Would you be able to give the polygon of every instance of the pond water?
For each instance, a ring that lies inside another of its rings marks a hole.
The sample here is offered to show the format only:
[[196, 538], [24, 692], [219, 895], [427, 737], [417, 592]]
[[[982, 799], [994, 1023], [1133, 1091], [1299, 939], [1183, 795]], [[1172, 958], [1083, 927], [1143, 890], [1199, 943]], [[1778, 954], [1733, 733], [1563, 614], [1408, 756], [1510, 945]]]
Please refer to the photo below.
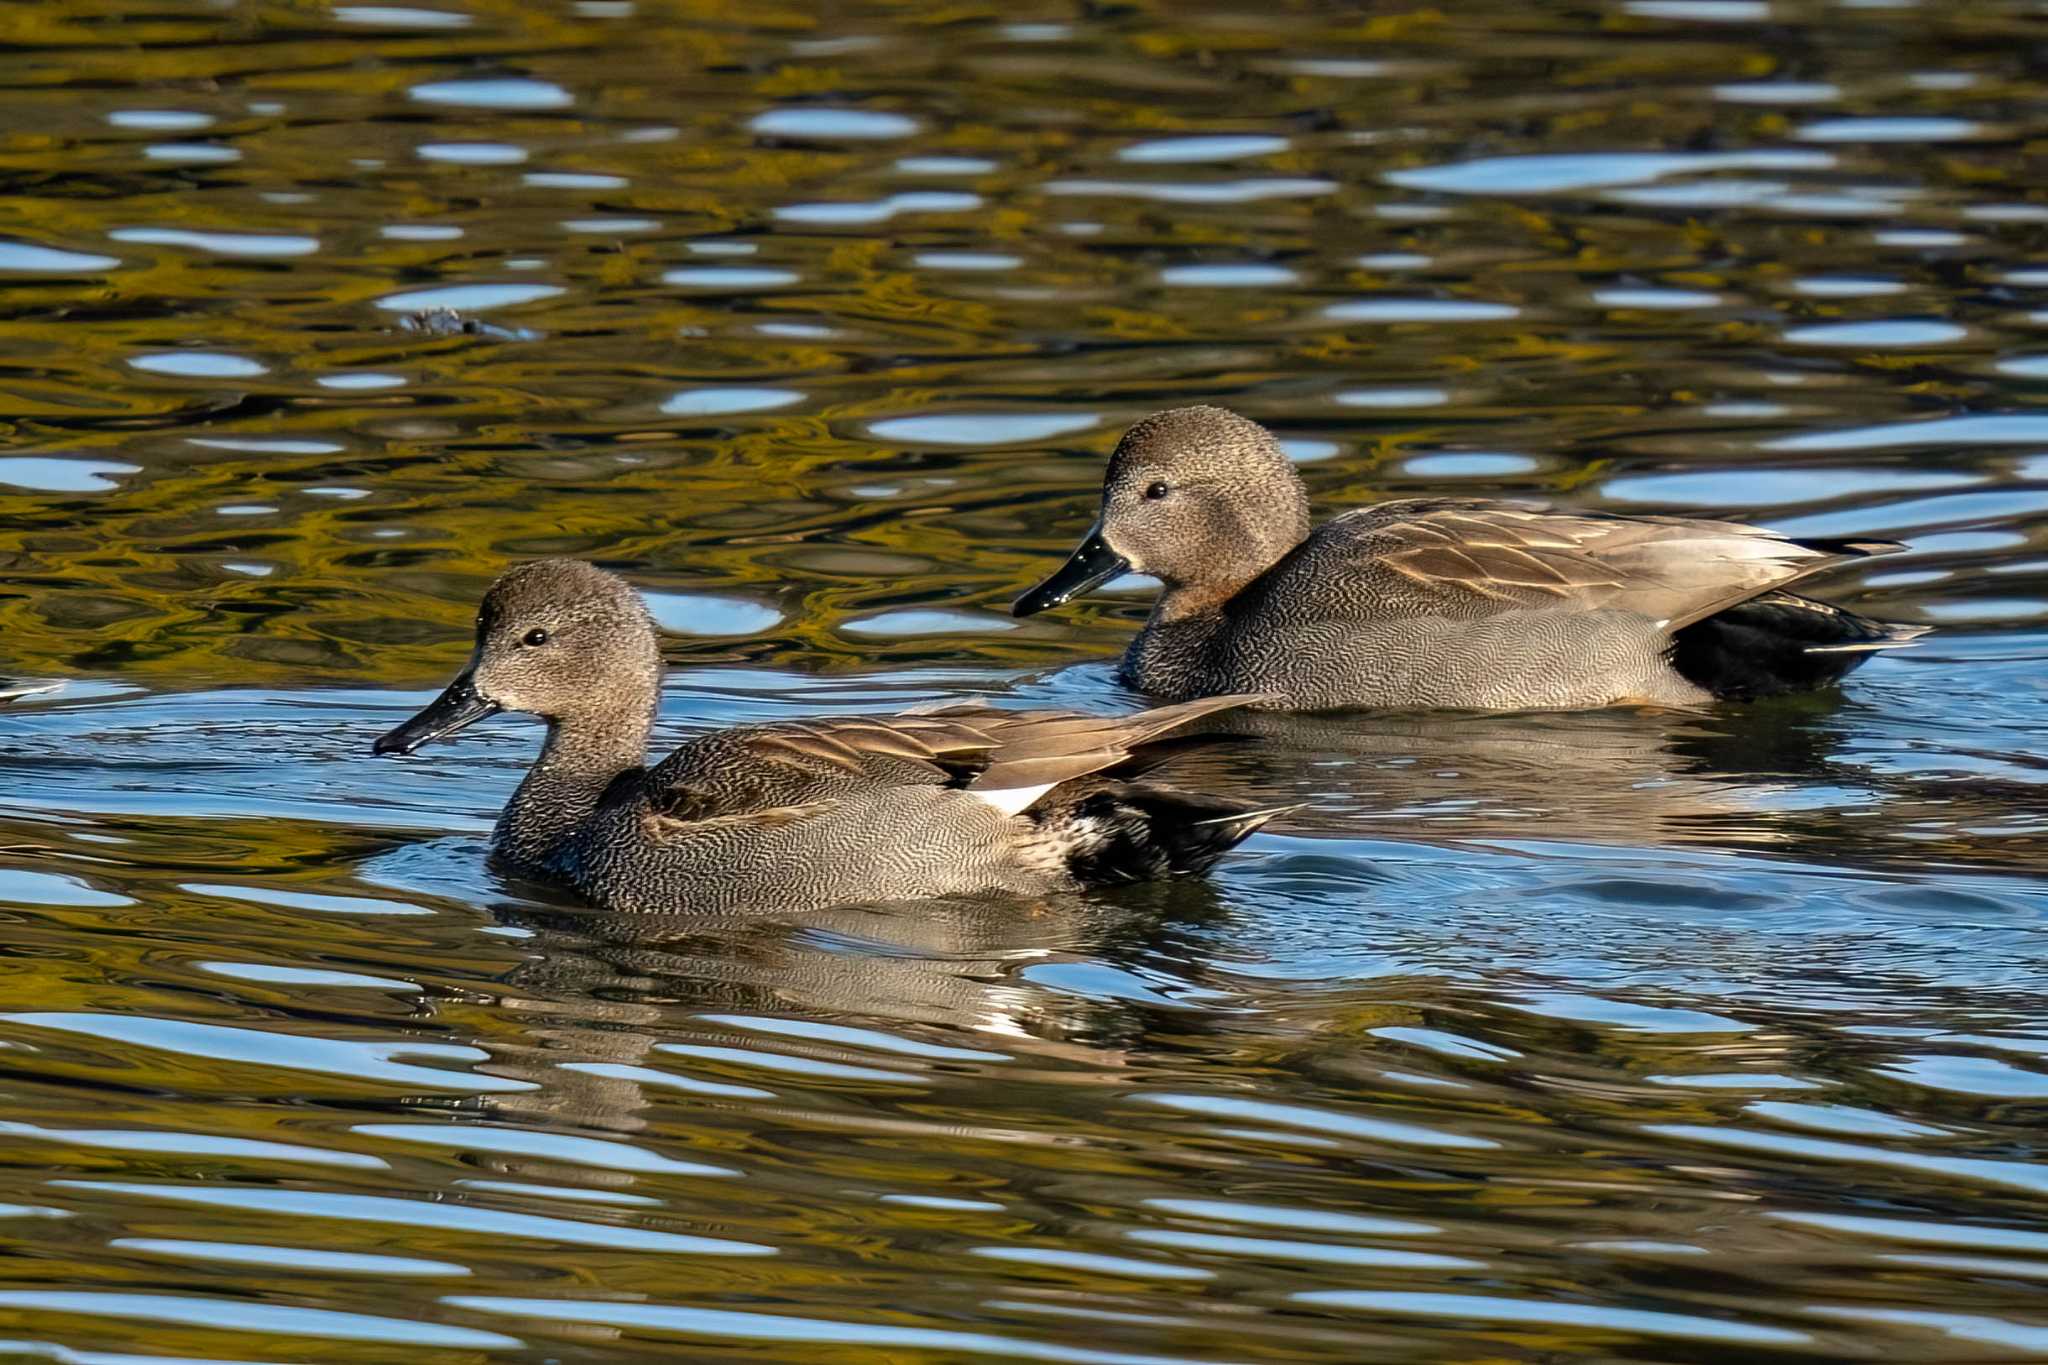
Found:
[[[69, 681], [0, 710], [1, 1353], [68, 1362], [935, 1361], [1135, 1362], [2021, 1360], [2048, 1353], [2048, 279], [2039, 6], [2021, 1], [1599, 0], [1448, 5], [754, 6], [424, 0], [417, 6], [83, 0], [0, 15], [6, 211], [0, 230], [0, 673]], [[1176, 760], [1184, 785], [1306, 805], [1197, 882], [1037, 903], [888, 904], [766, 922], [628, 922], [537, 899], [483, 869], [484, 834], [538, 739], [512, 716], [404, 762], [368, 750], [459, 664], [480, 589], [510, 561], [572, 553], [628, 572], [671, 632], [662, 738], [740, 720], [989, 696], [1126, 708], [1107, 663], [1144, 611], [1143, 585], [1019, 623], [1004, 610], [1085, 528], [1103, 455], [1131, 419], [1199, 399], [1272, 423], [1326, 510], [1423, 490], [1537, 496], [1588, 509], [1715, 511], [1806, 534], [1898, 537], [1910, 550], [1830, 581], [1825, 595], [1939, 632], [1858, 672], [1841, 694], [1702, 714], [1298, 719]]]

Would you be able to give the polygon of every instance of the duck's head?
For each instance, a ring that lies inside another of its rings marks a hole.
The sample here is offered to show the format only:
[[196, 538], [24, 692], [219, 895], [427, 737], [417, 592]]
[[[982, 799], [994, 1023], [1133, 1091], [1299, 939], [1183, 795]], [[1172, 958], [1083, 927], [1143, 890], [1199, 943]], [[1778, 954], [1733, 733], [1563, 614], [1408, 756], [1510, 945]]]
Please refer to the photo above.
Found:
[[549, 559], [522, 564], [501, 576], [487, 592], [477, 614], [475, 647], [468, 664], [429, 707], [374, 742], [375, 754], [407, 753], [499, 711], [528, 712], [555, 722], [646, 723], [658, 695], [661, 667], [656, 629], [641, 599], [622, 579], [579, 560]]
[[1258, 424], [1220, 407], [1192, 406], [1159, 412], [1130, 427], [1112, 454], [1104, 480], [1100, 517], [1065, 565], [1013, 603], [1013, 614], [1025, 617], [1089, 592], [1117, 574], [1133, 570], [1160, 578], [1171, 590], [1194, 589], [1204, 600], [1226, 597], [1267, 569], [1309, 533], [1308, 502], [1298, 475], [1272, 435]]

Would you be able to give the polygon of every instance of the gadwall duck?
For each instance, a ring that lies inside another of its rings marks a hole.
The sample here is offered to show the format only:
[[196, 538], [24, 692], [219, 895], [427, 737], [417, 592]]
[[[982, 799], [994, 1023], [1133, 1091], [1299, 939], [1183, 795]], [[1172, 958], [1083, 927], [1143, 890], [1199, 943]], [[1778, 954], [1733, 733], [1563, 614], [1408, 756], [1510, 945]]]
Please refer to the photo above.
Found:
[[1113, 453], [1104, 479], [1101, 516], [1065, 565], [1014, 603], [1019, 617], [1058, 605], [1129, 569], [1159, 577], [1164, 589], [1120, 666], [1124, 681], [1169, 701], [1240, 692], [1270, 693], [1267, 709], [1400, 709], [1547, 710], [1629, 705], [1692, 706], [1830, 686], [1875, 651], [1905, 645], [1928, 628], [1881, 623], [1783, 589], [1833, 565], [1902, 548], [1879, 540], [1798, 540], [1739, 523], [1671, 517], [1563, 513], [1525, 504], [1466, 498], [1403, 499], [1344, 513], [1312, 532], [1304, 484], [1270, 432], [1223, 408], [1199, 406], [1160, 412], [1132, 426]]
[[493, 830], [493, 861], [511, 874], [567, 886], [605, 909], [673, 913], [807, 909], [848, 903], [989, 892], [1037, 894], [1201, 871], [1276, 814], [1118, 779], [1148, 761], [1140, 747], [1201, 716], [1241, 704], [1245, 698], [1223, 697], [1114, 717], [969, 706], [883, 717], [838, 718], [739, 727], [692, 738], [654, 767], [643, 766], [662, 673], [656, 628], [640, 598], [624, 581], [585, 562], [556, 559], [522, 564], [499, 578], [481, 602], [472, 659], [438, 699], [373, 745], [377, 754], [407, 753], [503, 709], [533, 713], [547, 721], [547, 741]]

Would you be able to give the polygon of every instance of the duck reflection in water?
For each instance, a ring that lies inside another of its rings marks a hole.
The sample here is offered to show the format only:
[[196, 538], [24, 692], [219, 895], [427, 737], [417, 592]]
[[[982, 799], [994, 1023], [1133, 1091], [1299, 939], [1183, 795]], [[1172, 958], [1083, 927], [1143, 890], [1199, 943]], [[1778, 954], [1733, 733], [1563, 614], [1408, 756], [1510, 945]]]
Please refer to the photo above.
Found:
[[[1891, 726], [1889, 704], [1829, 689], [1704, 709], [1610, 709], [1568, 712], [1292, 713], [1235, 709], [1200, 721], [1191, 738], [1237, 741], [1192, 745], [1174, 761], [1175, 782], [1252, 805], [1291, 807], [1283, 832], [1290, 839], [1377, 841], [1426, 846], [1526, 840], [1636, 848], [1676, 845], [1751, 849], [1825, 861], [1842, 856], [1911, 868], [1926, 856], [1915, 845], [1872, 841], [1870, 817], [1881, 810], [1887, 827], [1901, 827], [1911, 813], [1932, 820], [2010, 820], [2042, 807], [2039, 786], [1977, 779], [1942, 783], [1937, 798], [1925, 773], [1892, 766], [1881, 751], [1910, 742], [1911, 721], [1901, 721], [1874, 751], [1871, 728]], [[1104, 664], [1060, 667], [1017, 682], [1037, 705], [1115, 690]], [[2021, 864], [2020, 840], [1971, 848], [1966, 860]], [[1359, 843], [1349, 856], [1370, 862], [1381, 850]]]
[[[1029, 1057], [1040, 1063], [1119, 1071], [1165, 1016], [1197, 1026], [1145, 964], [1166, 955], [1190, 961], [1185, 986], [1202, 991], [1211, 939], [1228, 913], [1222, 897], [1206, 881], [1178, 879], [1085, 893], [1000, 898], [952, 897], [834, 907], [783, 916], [677, 915], [606, 911], [527, 898], [495, 904], [496, 920], [524, 931], [525, 961], [506, 975], [499, 1003], [507, 1016], [525, 1020], [518, 1036], [492, 1039], [493, 1072], [537, 1088], [472, 1102], [504, 1116], [573, 1117], [579, 1124], [629, 1132], [666, 1092], [686, 1092], [713, 1102], [770, 1098], [776, 1073], [760, 1071], [760, 1052], [779, 1054], [796, 1082], [938, 1081], [932, 1069]], [[862, 1021], [853, 1038], [832, 1032], [844, 1020]], [[684, 1069], [718, 1077], [678, 1079]], [[745, 1026], [774, 1028], [773, 1040]]]

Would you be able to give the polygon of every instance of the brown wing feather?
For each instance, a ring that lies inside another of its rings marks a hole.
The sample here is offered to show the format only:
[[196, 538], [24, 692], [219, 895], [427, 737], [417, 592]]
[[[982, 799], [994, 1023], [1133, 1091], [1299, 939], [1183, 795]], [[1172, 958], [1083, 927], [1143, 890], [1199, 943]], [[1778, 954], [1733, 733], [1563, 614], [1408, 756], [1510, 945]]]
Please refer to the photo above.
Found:
[[792, 729], [762, 735], [749, 746], [754, 757], [762, 761], [777, 762], [800, 768], [833, 768], [856, 774], [862, 771], [858, 753], [830, 737], [807, 729]]
[[1671, 630], [1850, 558], [1758, 528], [1729, 522], [1671, 517], [1608, 517], [1551, 512], [1524, 504], [1413, 500], [1381, 505], [1359, 513], [1353, 551], [1454, 615], [1485, 615], [1504, 610], [1611, 609], [1633, 611], [1665, 623]]
[[643, 789], [650, 816], [671, 822], [671, 834], [683, 826], [758, 820], [778, 824], [813, 812], [868, 783], [901, 784], [918, 780], [936, 786], [963, 780], [982, 766], [973, 751], [990, 748], [990, 741], [957, 724], [897, 726], [891, 719], [853, 718], [792, 723], [716, 733], [689, 742], [647, 775]]
[[758, 828], [770, 828], [797, 822], [823, 812], [838, 803], [826, 800], [786, 806], [768, 806], [756, 809], [697, 816], [680, 816], [667, 811], [650, 809], [643, 818], [643, 826], [649, 835], [657, 840], [668, 839], [706, 828], [748, 826]]
[[686, 749], [649, 775], [646, 792], [649, 830], [670, 837], [709, 824], [785, 824], [828, 808], [842, 797], [858, 799], [862, 786], [947, 785], [987, 792], [1049, 786], [1118, 765], [1142, 744], [1203, 715], [1237, 706], [1256, 698], [1226, 695], [1119, 716], [965, 706], [900, 716], [813, 720], [708, 736], [692, 745], [715, 745], [715, 753], [698, 752], [694, 769], [685, 760]]
[[1055, 784], [1103, 770], [1126, 761], [1137, 747], [1206, 715], [1242, 706], [1260, 698], [1253, 694], [1233, 694], [1195, 700], [1119, 716], [1093, 716], [1054, 712], [1000, 712], [986, 722], [991, 735], [999, 741], [986, 769], [969, 785], [972, 790], [993, 791]]

